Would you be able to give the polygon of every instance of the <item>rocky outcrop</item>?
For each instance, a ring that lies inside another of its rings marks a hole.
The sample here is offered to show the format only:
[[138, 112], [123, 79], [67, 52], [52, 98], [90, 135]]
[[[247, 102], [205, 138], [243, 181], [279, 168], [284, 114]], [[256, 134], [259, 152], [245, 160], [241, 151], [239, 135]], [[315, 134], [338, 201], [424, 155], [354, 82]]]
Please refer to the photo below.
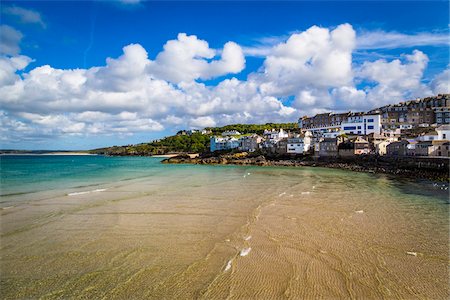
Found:
[[440, 181], [449, 181], [449, 158], [400, 158], [378, 157], [365, 156], [344, 160], [346, 159], [337, 158], [324, 160], [314, 159], [311, 157], [291, 158], [282, 158], [266, 157], [262, 155], [252, 157], [233, 154], [215, 156], [191, 158], [186, 155], [178, 156], [166, 159], [162, 161], [163, 163], [182, 164], [188, 163], [193, 164], [224, 165], [228, 164], [237, 165], [277, 166], [296, 167], [308, 166], [311, 167], [322, 167], [338, 169], [342, 169], [359, 172], [392, 174], [405, 177], [426, 179]]

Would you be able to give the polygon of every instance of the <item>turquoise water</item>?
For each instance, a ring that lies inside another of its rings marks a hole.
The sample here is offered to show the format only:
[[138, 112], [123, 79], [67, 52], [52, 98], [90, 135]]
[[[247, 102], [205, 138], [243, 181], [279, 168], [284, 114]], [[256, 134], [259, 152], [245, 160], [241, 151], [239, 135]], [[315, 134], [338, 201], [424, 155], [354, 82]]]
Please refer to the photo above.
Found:
[[139, 157], [116, 157], [94, 156], [66, 155], [5, 155], [0, 157], [1, 181], [0, 195], [4, 196], [14, 194], [29, 193], [48, 190], [61, 189], [96, 185], [116, 181], [138, 178], [148, 176], [156, 175], [163, 170], [166, 170], [173, 166], [168, 166], [160, 164], [161, 158]]
[[[284, 167], [270, 167], [261, 169], [261, 167], [219, 166], [185, 165], [173, 165], [161, 164], [162, 157], [112, 157], [91, 155], [3, 155], [0, 158], [0, 196], [31, 193], [43, 191], [87, 187], [121, 181], [154, 176], [163, 177], [167, 176], [175, 178], [179, 176], [183, 177], [201, 173], [208, 177], [214, 177], [218, 171], [223, 176], [232, 170], [239, 175], [244, 169], [249, 170], [278, 169], [282, 172], [292, 169]], [[448, 185], [424, 181], [416, 182], [399, 178], [388, 177], [391, 185], [395, 187], [402, 194], [438, 197], [448, 203]], [[315, 172], [331, 173], [338, 172], [339, 176], [344, 175], [353, 177], [364, 176], [360, 173], [348, 172], [332, 169], [315, 168]], [[310, 168], [295, 168], [295, 176], [302, 176], [302, 171]], [[374, 175], [384, 177], [386, 175]]]
[[313, 298], [336, 299], [360, 298], [365, 299], [400, 298], [449, 299], [448, 278], [448, 247], [449, 225], [448, 186], [427, 181], [419, 181], [380, 174], [361, 173], [335, 169], [304, 167], [272, 167], [217, 165], [168, 165], [160, 163], [161, 158], [140, 157], [66, 156], [0, 156], [1, 168], [0, 226], [0, 288], [3, 299], [59, 299], [64, 298], [163, 299], [244, 299]]

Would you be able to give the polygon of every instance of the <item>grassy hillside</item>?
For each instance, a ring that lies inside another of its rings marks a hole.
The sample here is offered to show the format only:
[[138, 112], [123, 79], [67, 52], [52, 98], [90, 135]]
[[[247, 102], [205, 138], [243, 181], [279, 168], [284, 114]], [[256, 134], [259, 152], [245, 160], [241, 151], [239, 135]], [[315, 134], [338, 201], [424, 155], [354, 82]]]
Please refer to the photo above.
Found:
[[200, 133], [195, 133], [191, 135], [178, 135], [166, 137], [160, 140], [133, 145], [120, 146], [116, 146], [91, 150], [90, 153], [107, 155], [130, 156], [145, 156], [161, 154], [176, 153], [201, 153], [209, 150], [209, 140], [212, 135], [220, 135], [223, 131], [236, 130], [243, 134], [252, 133], [262, 134], [265, 129], [277, 129], [282, 128], [288, 130], [294, 130], [298, 127], [296, 123], [268, 123], [263, 125], [249, 124], [241, 124], [229, 125], [221, 127], [205, 128], [211, 131], [211, 134], [204, 135]]

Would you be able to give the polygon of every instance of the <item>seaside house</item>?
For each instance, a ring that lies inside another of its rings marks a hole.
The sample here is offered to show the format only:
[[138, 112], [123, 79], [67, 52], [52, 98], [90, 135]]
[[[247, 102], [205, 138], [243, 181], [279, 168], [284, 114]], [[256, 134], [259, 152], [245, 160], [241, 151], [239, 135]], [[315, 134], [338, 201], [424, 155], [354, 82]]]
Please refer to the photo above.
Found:
[[439, 124], [446, 124], [450, 123], [450, 116], [449, 112], [450, 102], [450, 94], [445, 94], [436, 96], [420, 99], [401, 102], [397, 104], [391, 104], [372, 110], [379, 112], [382, 116], [382, 128], [385, 129], [393, 128], [391, 129], [399, 128], [403, 126], [421, 127], [428, 126], [435, 123]]
[[226, 150], [234, 149], [239, 147], [240, 143], [238, 139], [233, 137], [218, 137], [214, 136], [210, 138], [210, 152]]
[[355, 156], [354, 147], [355, 147], [354, 142], [350, 141], [351, 140], [346, 140], [338, 145], [338, 156], [341, 157], [345, 158], [346, 157], [353, 157]]
[[315, 143], [315, 156], [318, 157], [337, 157], [338, 155], [338, 150], [337, 146], [338, 140], [337, 138], [320, 138], [318, 142]]
[[389, 156], [406, 156], [407, 154], [407, 145], [410, 143], [406, 140], [402, 140], [394, 142], [393, 142], [386, 146], [386, 154]]
[[235, 130], [230, 130], [228, 131], [221, 132], [223, 133], [220, 135], [225, 136], [238, 136], [242, 134], [239, 131]]
[[275, 152], [279, 154], [285, 154], [287, 153], [287, 149], [288, 139], [286, 138], [282, 138], [282, 139], [277, 142], [279, 143], [276, 143], [276, 148]]
[[260, 136], [256, 134], [252, 134], [252, 135], [245, 136], [241, 136], [239, 139], [240, 144], [239, 149], [239, 150], [244, 151], [253, 152], [258, 149], [259, 145], [263, 140], [264, 139]]
[[434, 109], [435, 115], [435, 119], [436, 123], [438, 126], [444, 124], [450, 124], [450, 107], [446, 106], [448, 107], [437, 107]]
[[289, 136], [289, 134], [285, 131], [282, 129], [278, 130], [272, 129], [270, 130], [265, 130], [263, 134], [264, 137], [266, 141], [269, 141], [277, 143], [280, 140], [284, 138], [288, 138]]
[[360, 136], [358, 136], [354, 142], [354, 147], [355, 155], [369, 154], [370, 152], [370, 147], [369, 142]]
[[374, 150], [376, 154], [382, 156], [387, 154], [387, 145], [388, 145], [392, 142], [389, 140], [385, 140], [378, 142], [374, 144], [375, 148]]
[[437, 139], [435, 140], [450, 140], [450, 125], [446, 124], [448, 125], [442, 125], [437, 128], [436, 129], [437, 135]]
[[450, 153], [449, 148], [450, 142], [447, 140], [434, 140], [436, 141], [432, 141], [432, 145], [429, 149], [429, 154], [430, 156], [445, 157], [450, 157]]
[[370, 152], [370, 146], [369, 142], [364, 139], [363, 138], [358, 136], [358, 137], [352, 140], [347, 140], [340, 143], [338, 143], [338, 153], [340, 157], [352, 157], [358, 155], [369, 154]]
[[389, 131], [387, 132], [383, 130], [382, 130], [381, 134], [374, 133], [370, 134], [367, 136], [367, 140], [369, 143], [371, 152], [373, 152], [378, 155], [386, 155], [386, 146], [392, 142], [394, 141], [398, 141], [398, 136], [401, 134], [395, 135], [393, 131]]
[[366, 135], [374, 132], [379, 134], [381, 130], [381, 115], [377, 112], [366, 113], [360, 112], [353, 113], [348, 112], [339, 114], [327, 113], [318, 114], [312, 117], [303, 117], [299, 119], [298, 124], [299, 128], [303, 131], [310, 130], [313, 134], [328, 138], [334, 138], [341, 134], [362, 135]]
[[284, 146], [285, 147], [287, 143], [287, 141], [285, 145], [283, 141], [281, 146], [277, 144], [283, 139], [286, 139], [290, 136], [287, 132], [282, 129], [278, 130], [272, 129], [270, 130], [265, 130], [263, 134], [264, 140], [260, 145], [260, 148], [264, 151], [270, 153], [280, 153], [280, 151], [286, 154], [286, 150], [284, 150]]
[[287, 140], [287, 153], [292, 154], [300, 154], [307, 153], [310, 151], [312, 144], [312, 139], [313, 137], [311, 132], [307, 130], [305, 134], [302, 138], [301, 136], [289, 138]]
[[381, 118], [380, 114], [363, 113], [359, 112], [360, 113], [353, 113], [349, 114], [346, 122], [342, 122], [341, 127], [341, 133], [349, 135], [367, 135], [373, 133], [381, 133]]
[[286, 152], [289, 154], [302, 154], [304, 151], [304, 142], [302, 137], [294, 137], [292, 138], [288, 138], [287, 141], [287, 148]]
[[405, 151], [407, 151], [406, 155], [409, 156], [416, 156], [416, 147], [419, 142], [414, 139], [408, 139], [408, 145], [406, 146], [407, 150]]
[[430, 156], [430, 155], [432, 152], [432, 141], [417, 141], [417, 142], [414, 147], [414, 155], [417, 156]]
[[429, 131], [420, 135], [415, 139], [418, 141], [430, 141], [437, 140], [438, 138], [438, 133], [434, 130], [430, 131]]

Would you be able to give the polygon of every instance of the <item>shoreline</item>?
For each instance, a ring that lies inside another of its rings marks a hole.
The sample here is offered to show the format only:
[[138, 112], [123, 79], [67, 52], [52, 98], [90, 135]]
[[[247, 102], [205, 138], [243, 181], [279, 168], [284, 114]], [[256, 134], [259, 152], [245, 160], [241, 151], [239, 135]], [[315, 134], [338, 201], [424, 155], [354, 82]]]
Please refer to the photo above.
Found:
[[39, 153], [35, 153], [29, 152], [31, 153], [0, 153], [0, 155], [5, 156], [97, 156], [98, 154], [89, 153], [79, 152], [57, 152]]
[[227, 165], [291, 167], [322, 167], [326, 168], [347, 170], [357, 172], [377, 174], [387, 174], [402, 177], [421, 179], [443, 182], [449, 182], [449, 159], [439, 159], [424, 161], [427, 158], [397, 158], [375, 157], [365, 157], [349, 159], [332, 158], [324, 159], [313, 159], [312, 157], [292, 158], [281, 158], [267, 157], [263, 155], [252, 157], [227, 154], [217, 156], [192, 158], [182, 155], [165, 159], [160, 163], [177, 164], [192, 164]]
[[[176, 157], [181, 155], [179, 154], [165, 154], [161, 155], [153, 155], [149, 157], [164, 158], [171, 158]], [[190, 156], [188, 157], [192, 158], [190, 159], [198, 157], [199, 155], [198, 153], [195, 153], [191, 154], [185, 154]]]

